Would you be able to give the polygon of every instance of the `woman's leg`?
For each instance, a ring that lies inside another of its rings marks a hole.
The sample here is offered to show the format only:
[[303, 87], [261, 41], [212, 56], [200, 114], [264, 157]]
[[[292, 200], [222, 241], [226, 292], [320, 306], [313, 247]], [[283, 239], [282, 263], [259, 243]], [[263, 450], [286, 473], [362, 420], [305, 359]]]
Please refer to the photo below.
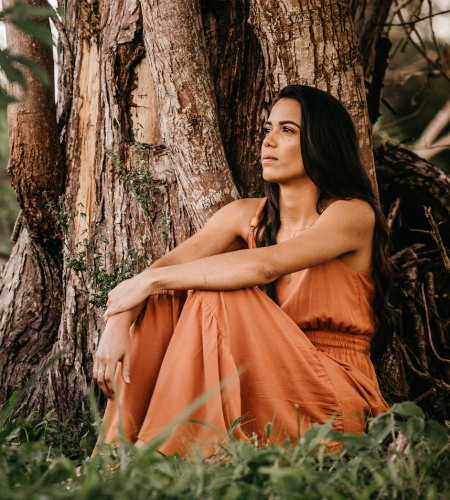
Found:
[[[325, 422], [335, 413], [342, 416], [342, 408], [333, 383], [318, 356], [316, 349], [293, 321], [257, 287], [231, 291], [195, 291], [187, 300], [163, 360], [151, 401], [138, 437], [141, 441], [148, 442], [178, 417], [204, 422], [211, 427], [202, 426], [195, 422], [185, 423], [174, 428], [169, 439], [159, 448], [166, 456], [178, 451], [182, 456], [192, 452], [192, 442], [206, 455], [215, 450], [209, 443], [223, 440], [232, 423], [242, 415], [247, 414], [247, 423], [235, 431], [235, 437], [243, 439], [255, 432], [261, 438], [265, 435], [268, 422], [273, 422], [272, 442], [281, 442], [287, 437], [293, 438], [310, 428], [313, 422]], [[189, 414], [183, 414], [186, 408], [208, 391], [213, 392], [206, 402]], [[219, 390], [219, 385], [224, 379], [228, 383]], [[300, 415], [300, 430], [298, 425], [297, 410]], [[341, 428], [338, 419], [335, 427]]]
[[[130, 385], [124, 382], [122, 376], [122, 366], [120, 362], [115, 377], [115, 382], [119, 396], [120, 411], [126, 438], [131, 442], [135, 441], [148, 409], [162, 362], [186, 300], [187, 292], [170, 290], [154, 292], [149, 297], [145, 308], [130, 330], [131, 348], [130, 371]], [[119, 412], [117, 401], [109, 401], [104, 415], [104, 439], [106, 443], [117, 442], [119, 433]]]

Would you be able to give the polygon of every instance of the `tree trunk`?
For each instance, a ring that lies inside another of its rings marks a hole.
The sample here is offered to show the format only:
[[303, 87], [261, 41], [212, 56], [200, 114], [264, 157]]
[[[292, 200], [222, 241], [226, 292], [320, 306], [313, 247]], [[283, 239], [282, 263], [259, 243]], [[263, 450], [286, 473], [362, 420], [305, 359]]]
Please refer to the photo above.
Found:
[[[47, 190], [50, 198], [56, 198], [63, 193], [64, 173], [63, 157], [56, 124], [56, 107], [54, 102], [53, 61], [52, 49], [6, 23], [8, 45], [11, 50], [39, 63], [50, 75], [51, 86], [46, 88], [35, 75], [28, 72], [28, 94], [22, 102], [8, 106], [8, 115], [10, 154], [8, 170], [21, 207], [22, 232], [2, 275], [0, 290], [0, 399], [3, 401], [11, 396], [12, 392], [21, 388], [26, 380], [38, 369], [51, 350], [56, 339], [62, 311], [61, 296], [61, 242], [55, 238], [55, 224], [45, 205], [46, 201], [42, 193]], [[41, 391], [38, 386], [28, 396], [38, 408], [44, 402], [38, 397]], [[17, 97], [24, 97], [19, 85], [10, 85], [9, 92]], [[32, 0], [29, 4], [37, 7], [46, 5], [45, 0]], [[38, 21], [49, 29], [49, 20]], [[4, 0], [4, 8], [14, 3], [9, 0]]]
[[[312, 2], [242, 0], [171, 0], [164, 2], [155, 0], [93, 3], [66, 0], [64, 6], [68, 13], [59, 29], [63, 49], [60, 53], [60, 73], [57, 111], [55, 117], [65, 155], [66, 177], [64, 191], [68, 209], [84, 212], [70, 221], [64, 248], [76, 249], [75, 243], [83, 239], [85, 230], [105, 225], [99, 229], [108, 240], [107, 250], [119, 260], [128, 258], [127, 250], [143, 243], [150, 261], [156, 260], [197, 231], [217, 209], [240, 196], [253, 197], [263, 196], [260, 160], [261, 127], [280, 88], [290, 83], [302, 83], [326, 90], [341, 100], [354, 119], [365, 164], [375, 182], [370, 125], [366, 106], [364, 77], [371, 58], [365, 55], [363, 68], [349, 9], [339, 0], [316, 0]], [[94, 283], [86, 283], [65, 264], [62, 273], [62, 290], [55, 295], [61, 311], [58, 331], [49, 327], [39, 331], [46, 338], [29, 344], [44, 357], [70, 343], [73, 347], [36, 386], [32, 401], [43, 401], [42, 408], [56, 408], [61, 419], [76, 413], [84, 390], [91, 380], [93, 355], [104, 327], [102, 309], [86, 303]], [[153, 199], [140, 200], [132, 194], [123, 174], [135, 170], [136, 140], [142, 144], [141, 155], [147, 169], [159, 183]], [[9, 265], [17, 258], [24, 244], [29, 254], [33, 243], [23, 231]], [[10, 381], [10, 365], [3, 369], [4, 396], [16, 386]], [[366, 17], [360, 28], [370, 39], [368, 15], [364, 10]], [[107, 153], [113, 149], [123, 165], [121, 173], [116, 160]], [[11, 341], [0, 345], [1, 357], [5, 349], [13, 349]], [[3, 298], [2, 309], [7, 312], [9, 299]], [[47, 274], [43, 273], [40, 286], [46, 287]], [[375, 20], [382, 22], [378, 11]]]

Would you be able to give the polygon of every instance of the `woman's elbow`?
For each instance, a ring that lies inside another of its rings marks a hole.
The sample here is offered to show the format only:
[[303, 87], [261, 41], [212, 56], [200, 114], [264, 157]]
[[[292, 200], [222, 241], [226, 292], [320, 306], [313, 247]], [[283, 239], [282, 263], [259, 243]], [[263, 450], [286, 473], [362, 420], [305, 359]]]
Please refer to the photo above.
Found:
[[277, 279], [277, 270], [275, 265], [270, 261], [265, 261], [262, 263], [261, 270], [261, 276], [264, 281], [265, 282], [261, 284], [266, 284], [271, 282]]

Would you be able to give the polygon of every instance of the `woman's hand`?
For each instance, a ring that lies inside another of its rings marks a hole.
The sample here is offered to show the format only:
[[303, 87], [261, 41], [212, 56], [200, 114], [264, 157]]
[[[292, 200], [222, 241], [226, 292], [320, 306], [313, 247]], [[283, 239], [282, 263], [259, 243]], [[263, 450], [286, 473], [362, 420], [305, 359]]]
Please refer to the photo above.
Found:
[[144, 301], [151, 292], [149, 275], [150, 269], [147, 270], [130, 279], [126, 280], [121, 283], [108, 293], [107, 308], [104, 315], [105, 322], [114, 315], [127, 311], [132, 309]]
[[132, 321], [130, 314], [126, 313], [114, 315], [108, 323], [101, 339], [95, 355], [93, 377], [108, 399], [114, 400], [114, 391], [113, 382], [118, 362], [122, 362], [122, 376], [125, 383], [130, 384], [130, 352], [131, 354], [129, 331]]

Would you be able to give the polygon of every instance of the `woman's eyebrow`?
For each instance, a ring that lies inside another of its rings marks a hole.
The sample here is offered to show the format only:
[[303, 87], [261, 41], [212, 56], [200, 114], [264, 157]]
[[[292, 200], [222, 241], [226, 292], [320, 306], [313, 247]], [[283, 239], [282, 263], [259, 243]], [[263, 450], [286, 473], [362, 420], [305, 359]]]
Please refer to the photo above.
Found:
[[[292, 124], [299, 128], [300, 130], [300, 126], [296, 123], [292, 121], [287, 120], [285, 121], [281, 121], [280, 120], [279, 125], [290, 124]], [[269, 121], [266, 121], [265, 124], [271, 125], [273, 124]]]

